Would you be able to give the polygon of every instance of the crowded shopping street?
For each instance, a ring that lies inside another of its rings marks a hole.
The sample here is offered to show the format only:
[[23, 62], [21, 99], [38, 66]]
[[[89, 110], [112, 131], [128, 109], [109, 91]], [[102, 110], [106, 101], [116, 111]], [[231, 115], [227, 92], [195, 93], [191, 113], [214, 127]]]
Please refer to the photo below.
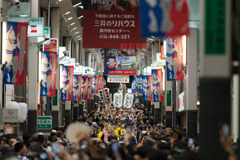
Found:
[[236, 160], [240, 159], [240, 22], [240, 0], [0, 0], [0, 143], [0, 160]]

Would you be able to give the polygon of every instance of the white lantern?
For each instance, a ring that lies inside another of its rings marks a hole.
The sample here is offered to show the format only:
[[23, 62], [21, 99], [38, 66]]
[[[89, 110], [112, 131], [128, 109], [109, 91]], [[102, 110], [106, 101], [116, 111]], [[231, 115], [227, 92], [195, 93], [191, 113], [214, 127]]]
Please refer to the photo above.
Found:
[[28, 109], [27, 106], [27, 104], [25, 103], [20, 102], [19, 104], [18, 119], [19, 122], [23, 122], [26, 121]]
[[19, 107], [18, 103], [14, 101], [11, 101], [6, 104], [6, 109], [19, 109]]
[[129, 93], [127, 93], [125, 94], [124, 103], [124, 107], [128, 109], [130, 109], [132, 106], [134, 97], [133, 94]]
[[122, 106], [122, 97], [123, 99], [122, 93], [115, 93], [113, 97], [113, 105], [117, 108], [121, 108]]

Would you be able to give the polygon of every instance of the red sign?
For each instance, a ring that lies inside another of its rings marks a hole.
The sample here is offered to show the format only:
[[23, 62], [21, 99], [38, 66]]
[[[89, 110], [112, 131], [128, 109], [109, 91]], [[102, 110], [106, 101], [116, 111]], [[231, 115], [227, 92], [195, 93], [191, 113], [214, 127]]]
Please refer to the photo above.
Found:
[[136, 70], [116, 70], [112, 72], [106, 75], [136, 75]]
[[29, 32], [33, 33], [37, 33], [37, 26], [35, 25], [31, 25], [31, 31]]
[[109, 11], [101, 10], [84, 10], [83, 12], [84, 16], [83, 21], [83, 48], [123, 48], [146, 49], [146, 39], [142, 39], [140, 33], [139, 10], [131, 11], [125, 11], [113, 10]]
[[57, 51], [58, 43], [58, 39], [54, 38], [55, 39], [51, 38], [50, 40], [50, 44], [44, 45], [44, 50], [42, 51], [56, 51], [57, 53], [58, 49]]

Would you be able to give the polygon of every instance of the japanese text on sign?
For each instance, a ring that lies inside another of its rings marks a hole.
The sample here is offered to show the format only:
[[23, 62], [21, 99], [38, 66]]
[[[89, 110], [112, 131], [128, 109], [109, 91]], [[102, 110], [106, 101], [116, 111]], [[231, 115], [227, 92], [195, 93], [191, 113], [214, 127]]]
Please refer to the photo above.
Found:
[[133, 20], [128, 21], [130, 20], [108, 20], [110, 21], [102, 20], [95, 20], [95, 27], [107, 27], [105, 26], [110, 27], [136, 27], [135, 25], [135, 21]]
[[106, 4], [110, 5], [113, 4], [112, 0], [91, 0], [91, 4]]

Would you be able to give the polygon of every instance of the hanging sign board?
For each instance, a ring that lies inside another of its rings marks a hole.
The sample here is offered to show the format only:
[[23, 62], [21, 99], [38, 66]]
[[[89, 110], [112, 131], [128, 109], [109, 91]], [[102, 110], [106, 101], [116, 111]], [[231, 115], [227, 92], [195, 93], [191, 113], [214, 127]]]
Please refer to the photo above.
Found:
[[[28, 22], [30, 18], [29, 19], [30, 15], [30, 3], [26, 2], [22, 2], [17, 5], [13, 5], [7, 12], [8, 17], [9, 16], [7, 21], [10, 22], [10, 21], [13, 22]], [[24, 17], [20, 17], [20, 15], [22, 16]]]
[[18, 109], [3, 109], [3, 122], [10, 122], [11, 123], [18, 122]]
[[42, 37], [44, 36], [43, 32], [44, 34], [43, 30], [44, 32], [44, 18], [42, 17], [39, 17], [35, 18], [30, 18], [28, 29], [28, 37]]
[[43, 51], [53, 51], [58, 52], [58, 38], [50, 38], [50, 44], [47, 44], [43, 45]]
[[107, 82], [110, 83], [129, 83], [129, 76], [107, 76]]

